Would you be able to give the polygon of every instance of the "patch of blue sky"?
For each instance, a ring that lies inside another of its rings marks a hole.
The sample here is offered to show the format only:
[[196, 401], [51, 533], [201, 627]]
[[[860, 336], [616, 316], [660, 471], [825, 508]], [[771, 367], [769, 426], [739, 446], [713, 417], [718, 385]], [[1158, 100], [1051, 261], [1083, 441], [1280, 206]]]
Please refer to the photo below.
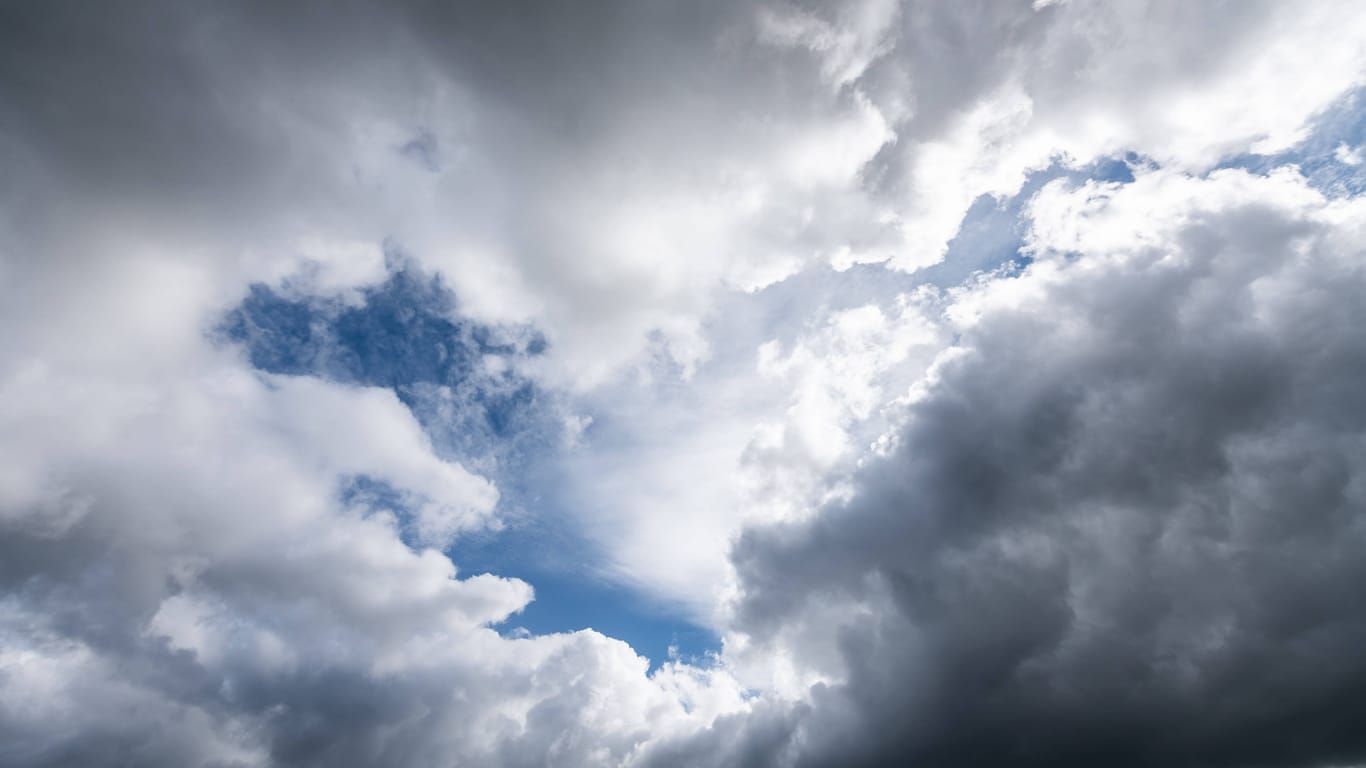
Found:
[[[526, 608], [497, 627], [503, 634], [514, 635], [524, 631], [536, 634], [592, 629], [630, 644], [636, 652], [649, 658], [652, 671], [672, 657], [706, 663], [709, 654], [719, 650], [719, 638], [711, 631], [679, 618], [671, 607], [650, 599], [640, 592], [605, 578], [591, 563], [595, 547], [564, 522], [571, 519], [568, 510], [554, 509], [554, 499], [544, 499], [539, 519], [513, 518], [503, 529], [466, 533], [445, 551], [465, 574], [484, 573], [520, 578], [534, 586], [536, 597]], [[347, 478], [341, 490], [342, 503], [375, 514], [393, 514], [404, 542], [416, 547], [415, 519], [405, 494], [383, 481], [363, 475]]]
[[1255, 173], [1264, 174], [1275, 168], [1291, 164], [1297, 165], [1312, 186], [1330, 197], [1354, 196], [1366, 190], [1366, 111], [1366, 89], [1358, 89], [1349, 94], [1315, 118], [1306, 137], [1297, 145], [1285, 151], [1272, 154], [1240, 154], [1221, 163], [1218, 168], [1240, 168]]
[[[561, 402], [517, 372], [516, 359], [543, 354], [546, 341], [531, 328], [492, 328], [461, 317], [455, 295], [436, 277], [427, 275], [402, 259], [394, 256], [387, 280], [363, 291], [361, 303], [301, 295], [287, 287], [253, 286], [245, 300], [224, 318], [219, 329], [221, 339], [242, 345], [255, 368], [272, 373], [316, 376], [336, 381], [391, 388], [428, 433], [437, 452], [494, 479], [500, 489], [502, 529], [463, 535], [446, 551], [464, 574], [490, 573], [524, 579], [536, 589], [537, 600], [499, 627], [506, 632], [548, 633], [590, 628], [625, 641], [657, 666], [672, 655], [701, 658], [720, 647], [718, 638], [665, 606], [607, 578], [593, 564], [600, 560], [597, 546], [575, 531], [572, 510], [561, 508], [558, 456], [565, 448]], [[396, 516], [404, 541], [416, 545], [411, 512], [404, 494], [374, 477], [347, 477], [339, 490], [342, 503]]]
[[1134, 168], [1149, 163], [1143, 156], [1130, 153], [1122, 157], [1105, 158], [1081, 168], [1072, 168], [1056, 163], [1047, 168], [1030, 173], [1018, 193], [1005, 199], [987, 195], [980, 196], [966, 214], [942, 261], [917, 273], [920, 282], [945, 287], [958, 285], [980, 272], [998, 272], [1004, 276], [1018, 273], [1033, 260], [1023, 249], [1028, 222], [1024, 214], [1026, 206], [1045, 184], [1061, 178], [1076, 184], [1091, 180], [1128, 184], [1134, 181]]
[[536, 599], [497, 628], [505, 634], [515, 634], [523, 630], [536, 634], [591, 629], [628, 643], [638, 653], [648, 658], [652, 671], [672, 657], [700, 660], [720, 650], [720, 642], [715, 633], [684, 618], [682, 612], [632, 587], [610, 579], [596, 566], [596, 547], [565, 521], [572, 519], [571, 510], [558, 510], [558, 514], [544, 516], [534, 525], [513, 525], [501, 532], [476, 533], [457, 540], [449, 552], [462, 569], [519, 577], [535, 587]]
[[[719, 649], [719, 638], [711, 631], [678, 618], [675, 611], [626, 586], [608, 580], [590, 565], [591, 544], [562, 522], [570, 518], [564, 509], [535, 521], [515, 519], [503, 530], [468, 533], [446, 550], [463, 574], [486, 573], [521, 578], [534, 586], [536, 597], [525, 609], [496, 627], [505, 635], [515, 635], [523, 631], [540, 634], [590, 629], [629, 643], [636, 652], [649, 658], [652, 671], [672, 657], [706, 663], [709, 655]], [[341, 490], [342, 503], [376, 514], [393, 514], [405, 543], [416, 547], [414, 517], [404, 494], [384, 481], [362, 475], [347, 478]]]
[[546, 344], [541, 336], [528, 328], [493, 328], [459, 317], [454, 295], [435, 277], [428, 276], [395, 258], [387, 281], [365, 290], [359, 306], [339, 300], [296, 295], [261, 284], [253, 285], [246, 299], [224, 319], [219, 330], [226, 339], [243, 345], [253, 366], [272, 373], [318, 376], [336, 381], [391, 388], [430, 433], [437, 452], [466, 463], [478, 471], [498, 475], [498, 480], [516, 483], [516, 472], [504, 472], [505, 464], [513, 464], [558, 438], [559, 423], [552, 398], [516, 372], [515, 359], [540, 354]]

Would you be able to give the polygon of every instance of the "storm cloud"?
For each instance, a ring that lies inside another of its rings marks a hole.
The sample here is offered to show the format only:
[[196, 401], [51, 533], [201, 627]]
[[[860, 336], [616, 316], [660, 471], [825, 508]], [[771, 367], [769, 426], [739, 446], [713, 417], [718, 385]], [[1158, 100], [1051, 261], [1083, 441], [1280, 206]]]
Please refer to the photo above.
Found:
[[735, 552], [743, 589], [737, 623], [753, 637], [794, 647], [841, 681], [819, 689], [788, 737], [805, 745], [796, 764], [1049, 765], [1319, 765], [1351, 763], [1364, 755], [1366, 672], [1359, 655], [1366, 624], [1358, 583], [1366, 566], [1364, 541], [1366, 418], [1359, 386], [1366, 358], [1361, 335], [1361, 204], [1323, 199], [1290, 170], [1265, 178], [1228, 170], [1197, 180], [1156, 170], [1131, 184], [1052, 185], [1034, 200], [1033, 264], [1024, 275], [957, 292], [947, 315], [961, 334], [906, 406], [906, 424], [859, 475], [856, 494], [809, 522], [750, 531]]

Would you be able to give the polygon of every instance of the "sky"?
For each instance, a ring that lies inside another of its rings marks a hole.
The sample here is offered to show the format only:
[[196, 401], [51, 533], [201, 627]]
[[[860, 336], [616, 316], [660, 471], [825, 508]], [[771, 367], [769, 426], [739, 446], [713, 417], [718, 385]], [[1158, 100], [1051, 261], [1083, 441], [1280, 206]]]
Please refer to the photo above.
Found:
[[0, 765], [240, 768], [1023, 766], [1344, 768], [1366, 765], [1366, 292], [1366, 6], [1351, 0], [851, 0], [839, 4], [775, 0], [243, 3], [0, 2]]

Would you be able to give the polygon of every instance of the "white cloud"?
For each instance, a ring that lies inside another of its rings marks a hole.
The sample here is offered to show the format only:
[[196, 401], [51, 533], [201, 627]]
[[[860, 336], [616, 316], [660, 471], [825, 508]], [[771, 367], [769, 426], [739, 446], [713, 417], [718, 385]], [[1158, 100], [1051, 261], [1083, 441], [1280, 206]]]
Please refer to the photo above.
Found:
[[[6, 11], [0, 34], [0, 424], [0, 763], [78, 765], [114, 756], [139, 764], [603, 765], [668, 759], [675, 748], [794, 763], [872, 722], [885, 683], [936, 682], [936, 625], [902, 620], [894, 574], [904, 545], [996, 624], [983, 643], [1049, 624], [1026, 593], [1061, 551], [1078, 561], [1069, 606], [1099, 627], [1141, 554], [1126, 550], [1145, 524], [1119, 504], [1097, 509], [1064, 538], [1035, 528], [968, 540], [961, 552], [909, 514], [829, 524], [830, 516], [878, 491], [895, 500], [944, 490], [936, 474], [911, 483], [895, 464], [998, 457], [935, 522], [959, 525], [991, 478], [1046, 456], [1050, 395], [1100, 377], [1080, 421], [1131, 429], [1083, 435], [1074, 458], [1142, 486], [1106, 461], [1151, 439], [1201, 448], [1199, 425], [1143, 432], [1160, 413], [1133, 361], [1203, 392], [1174, 361], [1223, 376], [1193, 420], [1217, 417], [1264, 362], [1300, 383], [1290, 423], [1228, 440], [1220, 457], [1238, 475], [1234, 540], [1256, 558], [1261, 535], [1294, 526], [1258, 511], [1339, 478], [1343, 499], [1359, 497], [1356, 381], [1335, 364], [1354, 352], [1362, 202], [1324, 199], [1289, 168], [1264, 177], [1210, 169], [1233, 153], [1280, 151], [1304, 137], [1309, 119], [1362, 81], [1366, 17], [1357, 3], [896, 3], [879, 0], [824, 8], [772, 3], [544, 5], [524, 14], [497, 7], [192, 8], [171, 3], [66, 14], [38, 8]], [[212, 332], [253, 281], [358, 307], [365, 287], [384, 278], [386, 244], [439, 274], [474, 319], [530, 323], [550, 339], [547, 354], [513, 364], [569, 402], [566, 485], [547, 489], [605, 554], [588, 564], [722, 631], [726, 650], [708, 666], [671, 661], [654, 673], [628, 645], [595, 632], [503, 637], [492, 627], [527, 606], [534, 588], [512, 575], [468, 574], [438, 550], [463, 535], [500, 526], [494, 483], [438, 452], [393, 391], [259, 373]], [[979, 195], [1013, 196], [1031, 171], [1058, 163], [1075, 168], [1132, 150], [1155, 160], [1129, 184], [1052, 182], [1029, 205], [1032, 264], [1020, 277], [981, 276], [956, 289], [908, 291], [905, 274], [938, 261]], [[1181, 657], [1183, 675], [1236, 639], [1237, 617], [1195, 588], [1177, 623], [1134, 636]], [[1171, 542], [1158, 549], [1174, 574], [1206, 553], [1180, 549], [1200, 520], [1194, 500], [1181, 498]], [[359, 475], [391, 485], [400, 510], [342, 492]], [[809, 284], [853, 285], [861, 273], [887, 285], [832, 299]], [[1186, 469], [1150, 452], [1161, 482], [1179, 489]], [[921, 415], [936, 409], [953, 428], [925, 437]], [[1244, 333], [1265, 344], [1238, 369]], [[1330, 562], [1355, 584], [1352, 552]], [[1090, 482], [1067, 474], [1048, 493]], [[1157, 320], [1181, 333], [1144, 336]]]
[[950, 8], [928, 4], [910, 15], [894, 47], [867, 76], [874, 104], [903, 99], [896, 86], [910, 81], [913, 93], [927, 94], [906, 121], [892, 123], [906, 188], [899, 206], [906, 241], [891, 263], [907, 270], [937, 262], [967, 209], [979, 195], [1010, 195], [1019, 190], [1027, 173], [1056, 161], [1078, 166], [1125, 151], [1146, 155], [1167, 166], [1200, 171], [1237, 152], [1274, 153], [1301, 141], [1311, 118], [1361, 83], [1366, 62], [1366, 21], [1353, 2], [1320, 2], [1297, 5], [1249, 3], [1229, 8], [1170, 2], [1118, 4], [1090, 3], [1053, 4], [1044, 15], [1023, 7], [993, 7], [988, 14], [967, 3]]
[[[622, 643], [591, 632], [513, 640], [487, 629], [531, 600], [532, 588], [517, 579], [463, 574], [438, 550], [405, 546], [402, 522], [387, 511], [345, 507], [338, 495], [348, 476], [382, 478], [415, 502], [417, 539], [441, 544], [464, 529], [489, 524], [496, 493], [488, 482], [436, 456], [412, 416], [390, 392], [252, 372], [233, 350], [218, 349], [202, 334], [179, 365], [106, 367], [113, 351], [69, 340], [62, 354], [9, 372], [0, 387], [6, 470], [3, 548], [11, 597], [5, 619], [3, 695], [7, 705], [4, 727], [25, 732], [25, 751], [6, 758], [23, 763], [44, 755], [81, 763], [102, 750], [144, 756], [147, 764], [228, 760], [343, 764], [461, 759], [518, 764], [552, 755], [570, 765], [621, 761], [650, 733], [680, 733], [746, 705], [727, 672], [672, 666], [647, 678], [644, 661]], [[105, 297], [113, 320], [134, 316], [119, 301], [142, 301], [140, 294]], [[162, 322], [202, 327], [170, 305], [159, 315]], [[318, 726], [346, 735], [313, 745], [305, 734]], [[352, 723], [344, 701], [366, 702], [367, 717]], [[183, 723], [174, 736], [154, 727], [157, 720]]]

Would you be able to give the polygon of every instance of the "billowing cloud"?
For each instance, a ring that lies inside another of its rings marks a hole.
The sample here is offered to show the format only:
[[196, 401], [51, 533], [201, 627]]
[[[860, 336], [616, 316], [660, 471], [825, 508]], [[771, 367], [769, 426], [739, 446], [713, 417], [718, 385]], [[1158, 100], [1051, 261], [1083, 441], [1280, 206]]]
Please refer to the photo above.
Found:
[[[1366, 617], [1353, 586], [1366, 568], [1361, 537], [1366, 429], [1358, 382], [1366, 359], [1360, 333], [1362, 202], [1325, 199], [1290, 168], [1263, 178], [1230, 169], [1199, 179], [1174, 171], [1151, 171], [1130, 184], [1058, 182], [1042, 190], [1031, 207], [1033, 265], [1021, 276], [955, 290], [945, 320], [959, 335], [908, 399], [905, 422], [857, 478], [857, 491], [810, 521], [751, 530], [735, 552], [743, 589], [736, 625], [761, 648], [776, 644], [824, 673], [810, 709], [790, 719], [787, 741], [801, 764], [1048, 765], [1317, 765], [1358, 761], [1366, 751], [1360, 714], [1366, 674], [1355, 650], [1366, 635]], [[705, 748], [731, 749], [735, 739], [718, 739]]]
[[[1363, 420], [1361, 114], [1366, 15], [1355, 3], [1019, 2], [646, 2], [189, 6], [171, 2], [15, 5], [0, 10], [0, 484], [0, 759], [6, 765], [751, 765], [900, 764], [1328, 765], [1364, 759], [1360, 605]], [[494, 540], [509, 527], [568, 531], [554, 557], [722, 638], [712, 654], [655, 659], [595, 629], [534, 634], [516, 627], [539, 587], [510, 568], [470, 569], [456, 553], [471, 536]]]

